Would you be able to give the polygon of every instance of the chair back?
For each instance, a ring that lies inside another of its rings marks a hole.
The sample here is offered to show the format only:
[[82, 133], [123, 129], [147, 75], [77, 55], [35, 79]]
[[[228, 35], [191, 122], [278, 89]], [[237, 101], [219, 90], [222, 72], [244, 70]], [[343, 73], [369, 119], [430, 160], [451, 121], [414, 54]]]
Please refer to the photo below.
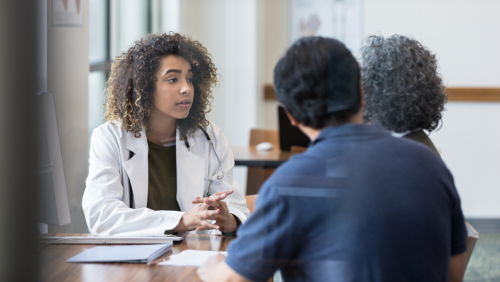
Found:
[[472, 254], [472, 253], [479, 236], [478, 232], [467, 222], [465, 222], [468, 238], [467, 236], [466, 251], [466, 269]]
[[250, 146], [255, 146], [263, 142], [268, 142], [272, 144], [273, 144], [273, 149], [279, 149], [279, 135], [277, 130], [255, 129], [251, 129], [250, 136]]
[[[257, 194], [260, 188], [267, 178], [274, 172], [275, 168], [252, 167], [248, 167], [247, 174], [246, 195], [253, 195]], [[255, 129], [251, 129], [249, 142], [250, 148], [254, 150], [257, 145], [263, 142], [268, 142], [274, 145], [272, 151], [279, 151], [279, 135], [277, 130]]]
[[250, 211], [251, 215], [254, 212], [255, 208], [255, 202], [258, 196], [259, 195], [248, 195], [250, 196], [245, 196], [246, 204], [247, 202], [247, 207]]

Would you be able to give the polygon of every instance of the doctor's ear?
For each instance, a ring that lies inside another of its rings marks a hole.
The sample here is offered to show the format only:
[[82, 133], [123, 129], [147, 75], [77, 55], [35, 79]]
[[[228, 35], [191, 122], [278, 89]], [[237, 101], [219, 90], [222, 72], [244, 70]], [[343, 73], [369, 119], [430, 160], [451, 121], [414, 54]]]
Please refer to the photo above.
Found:
[[297, 127], [299, 124], [299, 123], [292, 115], [289, 111], [285, 109], [286, 114], [290, 121], [292, 126], [293, 126]]

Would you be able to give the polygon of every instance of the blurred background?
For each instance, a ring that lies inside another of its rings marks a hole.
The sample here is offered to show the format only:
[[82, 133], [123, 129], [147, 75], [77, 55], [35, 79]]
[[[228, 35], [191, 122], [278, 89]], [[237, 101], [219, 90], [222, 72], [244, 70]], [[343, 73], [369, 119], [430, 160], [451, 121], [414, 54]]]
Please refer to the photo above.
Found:
[[[49, 45], [48, 49], [49, 87], [56, 97], [56, 106], [61, 112], [58, 116], [63, 131], [62, 138], [70, 201], [74, 213], [72, 226], [65, 227], [81, 232], [86, 228], [80, 206], [87, 171], [88, 141], [92, 130], [103, 122], [103, 92], [107, 74], [114, 57], [130, 47], [134, 41], [149, 33], [180, 32], [200, 41], [212, 55], [221, 78], [220, 86], [215, 90], [214, 107], [208, 118], [222, 128], [232, 146], [247, 145], [251, 128], [278, 129], [277, 102], [272, 93], [272, 74], [274, 66], [296, 35], [292, 27], [298, 21], [308, 21], [307, 14], [302, 18], [290, 18], [307, 9], [307, 1], [267, 0], [244, 1], [220, 0], [90, 0], [84, 2], [84, 26], [78, 29], [48, 26]], [[492, 0], [438, 0], [388, 0], [340, 1], [348, 5], [355, 2], [359, 7], [358, 39], [370, 34], [380, 34], [387, 36], [398, 34], [414, 37], [437, 55], [441, 73], [448, 88], [452, 90], [444, 115], [442, 128], [430, 135], [453, 174], [461, 197], [463, 210], [467, 218], [500, 218], [500, 126], [495, 125], [500, 118], [500, 99], [480, 94], [482, 89], [490, 90], [500, 88], [500, 33], [498, 33], [500, 2]], [[246, 168], [237, 166], [235, 170], [236, 178], [244, 190], [246, 181]], [[358, 54], [360, 39], [350, 46], [353, 53]]]

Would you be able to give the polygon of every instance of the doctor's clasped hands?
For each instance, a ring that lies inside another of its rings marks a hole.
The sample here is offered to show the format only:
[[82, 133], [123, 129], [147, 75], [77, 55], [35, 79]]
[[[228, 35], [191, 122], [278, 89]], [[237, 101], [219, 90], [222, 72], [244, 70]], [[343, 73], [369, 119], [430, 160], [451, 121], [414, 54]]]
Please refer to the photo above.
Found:
[[194, 230], [198, 231], [214, 229], [219, 230], [222, 232], [232, 232], [236, 231], [238, 225], [234, 216], [230, 213], [227, 204], [221, 200], [223, 200], [234, 192], [234, 190], [228, 190], [230, 191], [218, 192], [206, 198], [196, 197], [192, 202], [196, 206], [183, 215], [177, 227], [174, 228], [173, 231], [189, 230]]

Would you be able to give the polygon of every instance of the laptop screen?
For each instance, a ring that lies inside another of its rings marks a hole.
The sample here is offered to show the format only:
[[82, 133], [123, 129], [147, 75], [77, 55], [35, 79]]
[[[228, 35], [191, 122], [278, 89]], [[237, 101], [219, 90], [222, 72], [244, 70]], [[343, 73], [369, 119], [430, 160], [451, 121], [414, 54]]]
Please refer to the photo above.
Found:
[[308, 147], [310, 142], [309, 138], [298, 128], [291, 125], [290, 121], [287, 116], [285, 109], [280, 105], [278, 109], [279, 127], [279, 131], [280, 147], [281, 151], [290, 151], [292, 146]]

